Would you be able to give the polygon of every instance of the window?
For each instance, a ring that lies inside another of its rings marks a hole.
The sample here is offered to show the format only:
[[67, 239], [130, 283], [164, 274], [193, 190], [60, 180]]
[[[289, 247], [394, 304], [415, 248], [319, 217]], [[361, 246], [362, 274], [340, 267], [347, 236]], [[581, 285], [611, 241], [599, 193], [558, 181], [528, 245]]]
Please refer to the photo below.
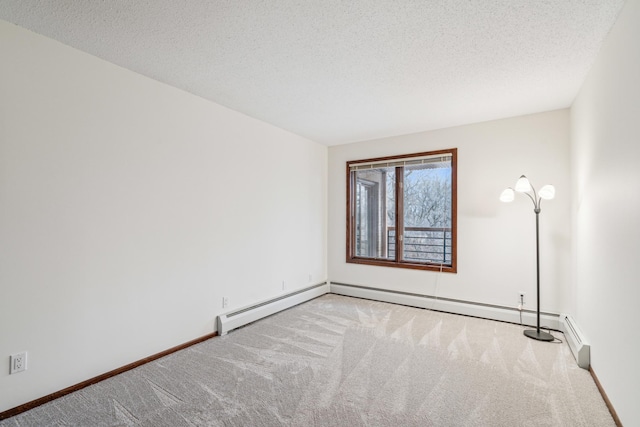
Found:
[[456, 180], [457, 149], [437, 151], [347, 162], [347, 262], [382, 266], [456, 272]]

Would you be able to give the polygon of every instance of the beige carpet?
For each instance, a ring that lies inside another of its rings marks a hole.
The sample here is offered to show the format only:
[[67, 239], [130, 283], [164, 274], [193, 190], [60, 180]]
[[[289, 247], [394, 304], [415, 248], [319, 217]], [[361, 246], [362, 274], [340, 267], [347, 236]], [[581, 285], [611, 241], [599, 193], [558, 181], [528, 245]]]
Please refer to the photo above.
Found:
[[334, 295], [326, 295], [220, 337], [215, 338], [1, 422], [0, 426], [290, 426], [609, 426], [615, 425], [589, 373], [577, 366], [566, 344], [537, 342], [522, 335], [522, 326]]

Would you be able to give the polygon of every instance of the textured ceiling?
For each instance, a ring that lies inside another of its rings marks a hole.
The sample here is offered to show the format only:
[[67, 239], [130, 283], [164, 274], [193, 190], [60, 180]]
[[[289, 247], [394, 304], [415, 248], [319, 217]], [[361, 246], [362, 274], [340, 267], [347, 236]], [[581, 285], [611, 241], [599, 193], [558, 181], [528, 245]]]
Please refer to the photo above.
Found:
[[217, 0], [213, 1], [137, 0], [89, 1], [67, 0], [0, 0], [0, 18], [154, 79], [182, 89], [316, 141], [330, 145], [415, 132], [563, 108], [570, 106], [625, 0], [366, 0]]

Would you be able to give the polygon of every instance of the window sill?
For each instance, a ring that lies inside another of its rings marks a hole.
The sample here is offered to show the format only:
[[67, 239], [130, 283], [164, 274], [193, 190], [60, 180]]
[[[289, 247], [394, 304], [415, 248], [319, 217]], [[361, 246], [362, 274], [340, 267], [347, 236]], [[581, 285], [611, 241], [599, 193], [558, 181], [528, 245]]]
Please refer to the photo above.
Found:
[[457, 273], [457, 269], [455, 264], [450, 266], [437, 264], [429, 264], [406, 262], [389, 261], [381, 259], [376, 259], [352, 257], [348, 257], [346, 261], [348, 263], [356, 264], [377, 266], [410, 269], [431, 271], [451, 273]]

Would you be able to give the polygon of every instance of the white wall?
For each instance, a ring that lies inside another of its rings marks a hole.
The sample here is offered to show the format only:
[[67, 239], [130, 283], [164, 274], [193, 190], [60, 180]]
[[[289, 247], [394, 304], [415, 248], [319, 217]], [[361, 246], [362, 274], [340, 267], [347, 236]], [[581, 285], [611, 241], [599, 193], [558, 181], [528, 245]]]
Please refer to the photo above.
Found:
[[623, 425], [640, 425], [640, 407], [637, 402], [640, 389], [640, 367], [637, 362], [640, 349], [637, 315], [640, 298], [640, 85], [640, 0], [628, 0], [601, 50], [596, 62], [571, 109], [572, 127], [572, 168], [574, 243], [574, 258], [576, 298], [576, 319], [592, 344], [591, 359], [592, 367], [616, 410]]
[[[133, 73], [0, 20], [0, 350], [0, 412], [214, 331], [214, 317], [222, 311], [222, 296], [229, 297], [231, 308], [281, 294], [283, 279], [288, 291], [326, 280], [326, 190], [327, 148], [197, 97]], [[9, 376], [9, 354], [29, 351], [28, 371]]]
[[[520, 290], [527, 292], [528, 308], [535, 309], [535, 217], [532, 202], [525, 196], [519, 196], [513, 204], [504, 204], [499, 201], [500, 192], [508, 186], [513, 186], [520, 174], [526, 174], [537, 188], [550, 182], [557, 187], [557, 199], [543, 203], [541, 217], [541, 276], [542, 310], [554, 312], [566, 311], [570, 300], [570, 229], [567, 225], [570, 217], [569, 146], [569, 110], [551, 112], [347, 145], [329, 147], [329, 276], [332, 281], [513, 307], [517, 305], [517, 295]], [[345, 262], [346, 199], [345, 161], [458, 147], [458, 274], [351, 264]]]

